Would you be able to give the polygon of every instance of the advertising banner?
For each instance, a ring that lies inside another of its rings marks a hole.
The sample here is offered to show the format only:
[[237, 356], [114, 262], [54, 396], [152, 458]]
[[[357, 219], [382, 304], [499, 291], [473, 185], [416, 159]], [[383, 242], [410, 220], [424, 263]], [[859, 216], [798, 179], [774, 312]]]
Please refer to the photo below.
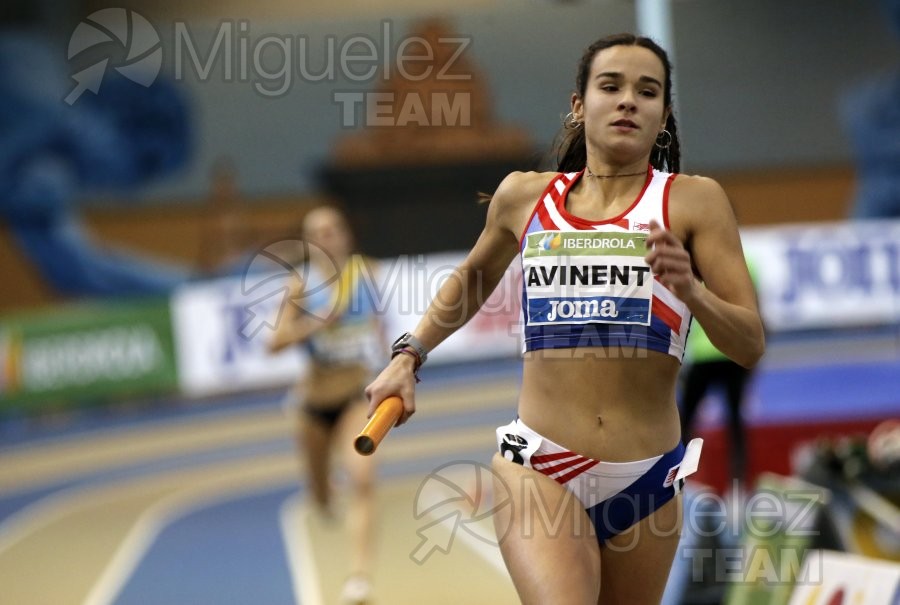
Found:
[[[284, 270], [252, 273], [239, 277], [188, 285], [176, 290], [172, 298], [172, 313], [178, 353], [180, 384], [185, 393], [196, 396], [220, 392], [287, 385], [301, 377], [306, 370], [307, 354], [301, 344], [272, 355], [267, 348], [286, 305], [294, 304], [313, 316], [317, 313], [316, 295], [289, 300], [287, 285], [294, 270], [288, 266]], [[461, 252], [396, 258], [375, 262], [363, 285], [370, 290], [372, 311], [382, 325], [382, 334], [373, 334], [371, 362], [374, 371], [387, 362], [387, 348], [391, 340], [405, 331], [414, 329], [443, 281], [449, 277], [464, 257]], [[520, 340], [519, 274], [509, 269], [495, 291], [483, 304], [480, 312], [429, 356], [429, 365], [516, 355]], [[311, 288], [320, 294], [326, 285], [318, 284]], [[483, 286], [476, 281], [466, 288], [478, 289]], [[462, 307], [453, 311], [458, 316], [465, 311]], [[310, 273], [299, 277], [309, 281]]]
[[[807, 556], [796, 587], [790, 599], [790, 605], [828, 605], [839, 604], [868, 605], [895, 605], [900, 597], [900, 566], [897, 562], [870, 558], [841, 552], [816, 550], [810, 552]], [[813, 581], [806, 581], [811, 576], [819, 576]]]
[[187, 394], [194, 396], [285, 385], [298, 379], [304, 368], [304, 356], [299, 347], [289, 348], [277, 354], [270, 354], [267, 347], [286, 291], [282, 292], [284, 280], [274, 276], [261, 276], [261, 289], [270, 288], [264, 292], [245, 289], [242, 278], [225, 279], [184, 286], [175, 291], [171, 300], [181, 390]]
[[741, 230], [745, 253], [754, 266], [760, 298], [760, 307], [769, 330], [829, 329], [900, 323], [900, 221], [881, 220], [839, 223], [795, 225]]
[[0, 319], [0, 402], [5, 407], [22, 408], [47, 402], [69, 405], [111, 396], [144, 394], [171, 390], [178, 385], [168, 301], [160, 300], [146, 302], [108, 303], [62, 307], [40, 313], [14, 315]]

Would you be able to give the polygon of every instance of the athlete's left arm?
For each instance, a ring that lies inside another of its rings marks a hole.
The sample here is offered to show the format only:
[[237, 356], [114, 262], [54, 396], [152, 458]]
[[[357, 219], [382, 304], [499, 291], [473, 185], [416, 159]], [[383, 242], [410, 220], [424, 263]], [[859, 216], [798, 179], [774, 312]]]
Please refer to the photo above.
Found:
[[648, 238], [648, 247], [655, 246], [646, 257], [655, 275], [659, 276], [661, 282], [686, 304], [695, 318], [703, 327], [712, 343], [727, 356], [744, 367], [753, 367], [762, 356], [765, 346], [764, 332], [758, 309], [756, 294], [746, 265], [735, 217], [730, 202], [719, 184], [712, 179], [701, 177], [678, 176], [672, 185], [669, 200], [669, 216], [670, 230], [663, 230], [659, 225], [651, 224], [651, 234]]

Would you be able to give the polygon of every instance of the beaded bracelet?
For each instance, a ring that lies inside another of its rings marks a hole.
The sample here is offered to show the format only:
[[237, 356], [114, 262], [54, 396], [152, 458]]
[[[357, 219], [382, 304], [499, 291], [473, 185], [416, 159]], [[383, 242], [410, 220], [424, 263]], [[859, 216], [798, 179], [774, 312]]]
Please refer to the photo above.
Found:
[[404, 353], [411, 356], [415, 359], [415, 363], [413, 373], [416, 383], [420, 383], [421, 381], [418, 374], [419, 369], [421, 366], [421, 359], [417, 352], [411, 347], [406, 347], [394, 353], [392, 358], [399, 354]]

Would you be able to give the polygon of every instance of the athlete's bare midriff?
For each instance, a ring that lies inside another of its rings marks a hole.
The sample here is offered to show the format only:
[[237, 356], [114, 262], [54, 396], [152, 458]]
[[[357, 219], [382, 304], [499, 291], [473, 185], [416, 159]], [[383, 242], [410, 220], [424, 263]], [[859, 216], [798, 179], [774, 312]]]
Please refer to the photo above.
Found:
[[570, 450], [591, 458], [611, 462], [623, 462], [643, 459], [665, 453], [677, 445], [680, 438], [679, 416], [675, 401], [675, 384], [680, 365], [673, 356], [645, 349], [620, 350], [600, 347], [571, 349], [545, 349], [526, 353], [518, 412], [522, 421], [538, 433]]
[[304, 382], [307, 392], [306, 401], [310, 406], [320, 409], [332, 409], [338, 407], [348, 399], [355, 399], [360, 397], [370, 376], [370, 372], [367, 367], [361, 364], [349, 364], [345, 365], [331, 364], [322, 364], [313, 362]]

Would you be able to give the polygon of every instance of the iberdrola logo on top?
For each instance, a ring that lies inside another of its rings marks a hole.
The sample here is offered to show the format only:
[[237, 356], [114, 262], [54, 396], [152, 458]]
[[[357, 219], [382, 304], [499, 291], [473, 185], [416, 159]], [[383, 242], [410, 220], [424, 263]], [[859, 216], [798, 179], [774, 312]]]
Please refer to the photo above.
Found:
[[549, 250], [558, 249], [561, 244], [561, 233], [549, 233], [542, 237], [538, 244], [539, 248], [545, 250]]
[[[71, 75], [77, 84], [65, 99], [66, 104], [73, 105], [87, 89], [97, 95], [107, 69], [111, 67], [128, 79], [147, 87], [153, 83], [160, 71], [162, 60], [162, 49], [158, 33], [144, 17], [132, 10], [120, 8], [108, 8], [94, 12], [77, 26], [70, 39], [67, 53], [69, 61], [84, 55], [90, 55], [89, 65]], [[94, 54], [87, 53], [94, 48]]]

